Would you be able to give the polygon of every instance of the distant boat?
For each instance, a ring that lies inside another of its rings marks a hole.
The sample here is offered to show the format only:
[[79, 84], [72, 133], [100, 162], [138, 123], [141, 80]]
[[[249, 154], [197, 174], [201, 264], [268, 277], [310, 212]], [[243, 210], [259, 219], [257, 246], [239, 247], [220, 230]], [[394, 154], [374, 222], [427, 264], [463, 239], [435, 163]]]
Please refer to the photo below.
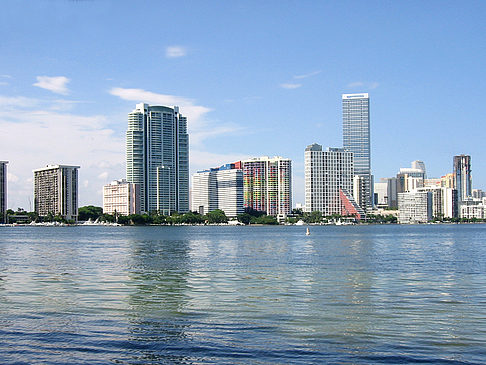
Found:
[[306, 233], [305, 233], [308, 237], [310, 235], [310, 231], [308, 227], [307, 226]]

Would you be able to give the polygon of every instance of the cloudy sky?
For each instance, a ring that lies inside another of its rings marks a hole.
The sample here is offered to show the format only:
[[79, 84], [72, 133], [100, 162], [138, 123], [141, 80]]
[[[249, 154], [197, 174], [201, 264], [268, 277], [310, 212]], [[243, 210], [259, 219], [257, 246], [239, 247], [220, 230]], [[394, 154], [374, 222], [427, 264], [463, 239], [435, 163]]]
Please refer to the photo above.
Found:
[[32, 170], [50, 164], [80, 164], [80, 205], [101, 205], [101, 186], [125, 175], [124, 138], [128, 114], [138, 102], [165, 105], [179, 105], [189, 122], [191, 172], [252, 156], [279, 155], [293, 159], [294, 179], [294, 204], [304, 200], [304, 175], [303, 156], [305, 147], [313, 142], [332, 147], [341, 147], [341, 93], [368, 92], [371, 98], [372, 146], [372, 168], [376, 179], [395, 175], [400, 167], [407, 167], [413, 159], [424, 160], [430, 177], [439, 177], [452, 169], [452, 155], [463, 153], [472, 155], [474, 187], [486, 189], [486, 161], [484, 141], [486, 78], [486, 2], [482, 1], [326, 1], [179, 1], [175, 2], [106, 0], [3, 0], [0, 6], [0, 160], [9, 160], [9, 207], [31, 209], [32, 191]]

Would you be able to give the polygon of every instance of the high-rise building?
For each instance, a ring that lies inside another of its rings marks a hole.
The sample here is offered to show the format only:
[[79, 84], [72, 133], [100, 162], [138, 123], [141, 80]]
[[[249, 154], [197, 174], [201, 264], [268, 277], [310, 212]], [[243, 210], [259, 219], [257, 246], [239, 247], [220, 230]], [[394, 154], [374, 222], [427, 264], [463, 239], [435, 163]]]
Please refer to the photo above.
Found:
[[454, 185], [458, 192], [458, 199], [460, 203], [468, 198], [472, 196], [472, 188], [471, 165], [471, 158], [469, 155], [465, 155], [461, 154], [463, 155], [454, 156], [453, 161], [453, 165]]
[[[307, 147], [305, 151], [305, 212], [319, 211], [325, 216], [342, 213], [343, 207], [341, 196], [345, 196], [348, 200], [352, 200], [354, 167], [353, 169], [353, 153], [343, 148], [328, 148], [324, 152], [321, 145], [317, 144], [312, 144]], [[344, 194], [340, 195], [341, 190]]]
[[454, 175], [453, 173], [449, 173], [441, 177], [441, 186], [444, 187], [455, 189], [456, 188], [454, 179]]
[[362, 196], [355, 200], [361, 201], [361, 207], [366, 211], [373, 209], [373, 191], [371, 171], [370, 127], [369, 106], [369, 97], [368, 93], [362, 93], [360, 94], [342, 94], [342, 101], [343, 123], [343, 147], [354, 154], [354, 174], [362, 177], [363, 183]]
[[241, 165], [243, 170], [244, 188], [244, 206], [258, 211], [265, 211], [268, 215], [279, 216], [284, 216], [291, 213], [292, 205], [292, 183], [291, 160], [286, 158], [278, 157], [269, 158], [265, 156], [241, 161]]
[[41, 216], [46, 216], [50, 214], [55, 215], [59, 215], [68, 220], [77, 220], [78, 212], [78, 172], [79, 166], [57, 165], [50, 165], [43, 168], [33, 170], [34, 176], [34, 210]]
[[414, 160], [416, 161], [412, 161], [411, 166], [412, 169], [421, 170], [423, 173], [423, 178], [425, 179], [427, 178], [426, 171], [425, 163], [424, 162], [419, 160]]
[[421, 191], [415, 190], [410, 192], [398, 193], [398, 209], [399, 207], [398, 223], [405, 224], [426, 223], [432, 220], [433, 209], [432, 208], [432, 193], [428, 191]]
[[103, 187], [103, 213], [110, 214], [118, 214], [123, 215], [140, 214], [140, 188], [138, 184], [130, 183], [123, 179], [119, 180], [116, 180], [108, 184]]
[[388, 206], [388, 185], [389, 183], [387, 179], [381, 179], [381, 181], [379, 182], [374, 182], [374, 205], [379, 208], [389, 207]]
[[6, 221], [7, 199], [7, 167], [8, 161], [0, 161], [0, 223], [5, 223]]
[[205, 214], [217, 209], [223, 210], [228, 217], [235, 217], [239, 214], [244, 212], [243, 172], [241, 168], [236, 168], [235, 164], [228, 164], [220, 167], [198, 172], [193, 175], [192, 182], [192, 210], [201, 214]]
[[180, 114], [178, 107], [152, 106], [142, 103], [137, 105], [134, 111], [128, 114], [128, 129], [126, 135], [127, 181], [140, 185], [141, 210], [147, 212], [158, 211], [164, 214], [169, 214], [174, 211], [187, 212], [189, 208], [189, 145], [187, 130], [187, 119]]
[[458, 217], [458, 211], [457, 192], [455, 189], [442, 187], [438, 186], [423, 186], [425, 187], [418, 188], [417, 191], [422, 192], [430, 192], [432, 200], [432, 216], [438, 218], [451, 218]]

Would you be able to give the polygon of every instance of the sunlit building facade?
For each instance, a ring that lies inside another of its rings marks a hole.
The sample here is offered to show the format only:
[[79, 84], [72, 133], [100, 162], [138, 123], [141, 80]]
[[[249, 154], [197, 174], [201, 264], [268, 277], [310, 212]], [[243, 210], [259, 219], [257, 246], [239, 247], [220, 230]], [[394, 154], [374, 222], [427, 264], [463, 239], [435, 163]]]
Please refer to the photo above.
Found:
[[202, 171], [195, 173], [192, 178], [192, 210], [203, 215], [214, 210], [219, 209], [225, 212], [228, 217], [235, 217], [239, 214], [244, 212], [243, 172], [241, 168], [237, 168], [234, 164], [228, 164], [220, 167]]
[[373, 208], [373, 190], [371, 170], [370, 126], [369, 101], [369, 97], [368, 93], [362, 93], [358, 94], [342, 94], [342, 101], [343, 125], [343, 148], [353, 153], [354, 159], [354, 174], [361, 177], [363, 181], [363, 188], [360, 197], [355, 197], [356, 201], [359, 201], [363, 210], [368, 211]]
[[110, 214], [128, 215], [141, 213], [140, 208], [140, 188], [138, 184], [128, 182], [124, 179], [116, 180], [108, 184], [103, 187], [103, 213]]
[[48, 216], [49, 214], [62, 216], [65, 220], [77, 220], [78, 214], [78, 172], [79, 166], [57, 165], [50, 165], [43, 168], [33, 170], [34, 176], [34, 210], [42, 217]]
[[426, 223], [432, 220], [433, 215], [432, 198], [432, 193], [428, 191], [419, 191], [415, 190], [410, 192], [398, 193], [398, 209], [399, 207], [398, 223], [403, 224], [409, 224]]
[[291, 160], [286, 158], [278, 157], [267, 157], [265, 156], [241, 161], [243, 173], [244, 191], [244, 207], [266, 212], [268, 215], [279, 216], [284, 216], [291, 213], [292, 205], [292, 177]]
[[185, 212], [189, 211], [189, 139], [187, 131], [187, 119], [180, 114], [178, 107], [152, 106], [142, 103], [136, 105], [135, 110], [128, 115], [128, 129], [126, 135], [126, 152], [127, 166], [126, 175], [127, 181], [140, 185], [140, 207], [142, 211], [147, 212], [158, 211], [164, 214], [169, 214], [174, 211]]
[[453, 157], [453, 172], [455, 189], [457, 189], [458, 195], [458, 199], [460, 203], [466, 200], [472, 196], [472, 187], [471, 164], [471, 157], [468, 155], [459, 155]]
[[312, 144], [307, 147], [305, 151], [305, 212], [319, 211], [325, 216], [329, 216], [333, 214], [342, 214], [342, 204], [340, 194], [341, 189], [350, 200], [353, 189], [354, 166], [353, 159], [353, 153], [343, 148], [328, 148], [324, 152], [321, 145], [317, 144]]

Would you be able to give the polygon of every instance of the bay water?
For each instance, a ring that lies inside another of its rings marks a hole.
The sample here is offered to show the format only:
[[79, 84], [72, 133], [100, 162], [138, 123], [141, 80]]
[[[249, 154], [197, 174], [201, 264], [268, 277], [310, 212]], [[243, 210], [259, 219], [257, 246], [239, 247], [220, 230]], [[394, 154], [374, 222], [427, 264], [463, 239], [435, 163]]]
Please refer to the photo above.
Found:
[[224, 226], [148, 227], [0, 227], [0, 363], [95, 364], [212, 364], [307, 364], [311, 363], [356, 364], [402, 363], [465, 364], [486, 364], [486, 224], [436, 225], [312, 226], [308, 237], [303, 226], [228, 227]]

